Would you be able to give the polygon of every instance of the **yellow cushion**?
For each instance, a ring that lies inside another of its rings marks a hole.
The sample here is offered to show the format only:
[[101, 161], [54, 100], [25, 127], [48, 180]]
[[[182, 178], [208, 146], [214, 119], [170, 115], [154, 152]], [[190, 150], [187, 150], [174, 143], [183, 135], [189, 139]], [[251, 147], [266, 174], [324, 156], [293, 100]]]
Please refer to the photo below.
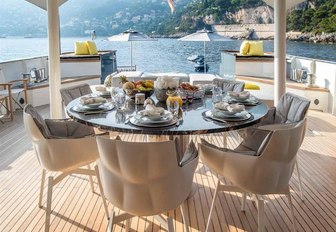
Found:
[[247, 90], [260, 90], [260, 87], [258, 85], [250, 83], [245, 83], [245, 85], [244, 89]]
[[243, 41], [240, 47], [240, 54], [245, 55], [247, 55], [249, 52], [250, 45], [249, 41], [245, 40], [246, 41]]
[[249, 51], [248, 55], [255, 56], [260, 56], [264, 55], [263, 46], [263, 41], [251, 41], [249, 42], [250, 48], [249, 46]]
[[75, 55], [88, 55], [89, 53], [88, 47], [86, 42], [75, 42]]
[[89, 51], [89, 54], [92, 55], [98, 54], [97, 48], [95, 42], [91, 41], [86, 41], [87, 46]]

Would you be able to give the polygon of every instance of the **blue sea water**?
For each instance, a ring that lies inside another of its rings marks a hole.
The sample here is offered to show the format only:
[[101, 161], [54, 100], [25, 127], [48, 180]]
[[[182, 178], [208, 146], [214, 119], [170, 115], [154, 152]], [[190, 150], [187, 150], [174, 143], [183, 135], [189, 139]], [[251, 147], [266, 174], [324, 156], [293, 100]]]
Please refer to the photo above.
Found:
[[[133, 64], [136, 64], [138, 70], [144, 70], [150, 72], [169, 72], [173, 71], [186, 72], [194, 72], [194, 64], [186, 60], [188, 56], [196, 54], [203, 54], [203, 42], [184, 42], [173, 39], [158, 39], [158, 41], [150, 42], [133, 42]], [[21, 38], [9, 37], [7, 38], [0, 38], [0, 62], [32, 57], [47, 55], [48, 49], [48, 42], [46, 38], [31, 38], [27, 39]], [[336, 45], [332, 44], [316, 44], [300, 42], [287, 42], [287, 54], [324, 60], [327, 60], [336, 62]], [[206, 61], [210, 67], [209, 73], [219, 73], [220, 53], [223, 50], [238, 50], [242, 41], [231, 41], [229, 42], [206, 42]], [[130, 65], [130, 42], [111, 42], [106, 40], [106, 38], [97, 38], [96, 43], [99, 50], [117, 50], [117, 62], [119, 66]], [[74, 51], [74, 41], [86, 40], [89, 38], [61, 38], [61, 45], [62, 52]], [[273, 41], [264, 41], [264, 50], [273, 52]]]

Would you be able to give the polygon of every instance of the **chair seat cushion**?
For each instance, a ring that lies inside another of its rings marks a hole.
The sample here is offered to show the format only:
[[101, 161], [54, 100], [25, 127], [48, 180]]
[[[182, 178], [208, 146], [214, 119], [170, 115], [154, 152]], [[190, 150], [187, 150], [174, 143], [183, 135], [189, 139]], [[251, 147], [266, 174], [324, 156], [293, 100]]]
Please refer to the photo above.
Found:
[[49, 138], [82, 138], [87, 136], [91, 136], [95, 135], [94, 130], [93, 128], [77, 122], [65, 119], [56, 120], [54, 119], [45, 119], [45, 122], [49, 130], [50, 134]]
[[201, 143], [212, 148], [226, 152], [238, 153], [241, 154], [245, 155], [249, 155], [253, 156], [256, 155], [256, 151], [253, 150], [247, 147], [242, 148], [238, 150], [235, 149], [235, 150], [230, 149], [222, 147], [219, 147], [215, 145], [210, 143], [204, 139], [201, 139]]

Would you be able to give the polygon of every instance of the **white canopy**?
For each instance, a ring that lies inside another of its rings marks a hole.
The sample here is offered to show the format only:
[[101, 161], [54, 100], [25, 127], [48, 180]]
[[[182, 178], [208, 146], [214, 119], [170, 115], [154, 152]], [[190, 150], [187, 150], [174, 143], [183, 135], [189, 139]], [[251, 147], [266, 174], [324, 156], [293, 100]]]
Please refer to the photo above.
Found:
[[231, 41], [233, 40], [229, 38], [218, 34], [208, 30], [204, 29], [191, 34], [186, 36], [179, 39], [177, 40], [184, 41], [205, 41], [203, 42], [212, 41]]

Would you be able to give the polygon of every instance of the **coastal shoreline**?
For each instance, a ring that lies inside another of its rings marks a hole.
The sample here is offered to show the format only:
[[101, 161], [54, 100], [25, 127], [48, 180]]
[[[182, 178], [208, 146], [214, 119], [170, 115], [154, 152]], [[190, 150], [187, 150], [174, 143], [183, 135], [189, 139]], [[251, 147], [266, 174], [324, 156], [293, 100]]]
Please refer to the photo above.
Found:
[[[305, 42], [311, 43], [332, 44], [336, 44], [336, 33], [324, 33], [317, 35], [310, 33], [296, 32], [292, 31], [286, 33], [286, 37], [288, 41]], [[226, 37], [237, 40], [246, 40], [244, 39], [253, 40], [274, 40], [274, 36], [258, 37], [250, 36], [254, 32], [249, 32], [244, 34], [238, 33], [236, 35], [228, 36]], [[186, 33], [177, 33], [179, 34], [165, 35], [153, 35], [150, 37], [157, 38], [161, 38], [178, 39], [188, 34]]]

